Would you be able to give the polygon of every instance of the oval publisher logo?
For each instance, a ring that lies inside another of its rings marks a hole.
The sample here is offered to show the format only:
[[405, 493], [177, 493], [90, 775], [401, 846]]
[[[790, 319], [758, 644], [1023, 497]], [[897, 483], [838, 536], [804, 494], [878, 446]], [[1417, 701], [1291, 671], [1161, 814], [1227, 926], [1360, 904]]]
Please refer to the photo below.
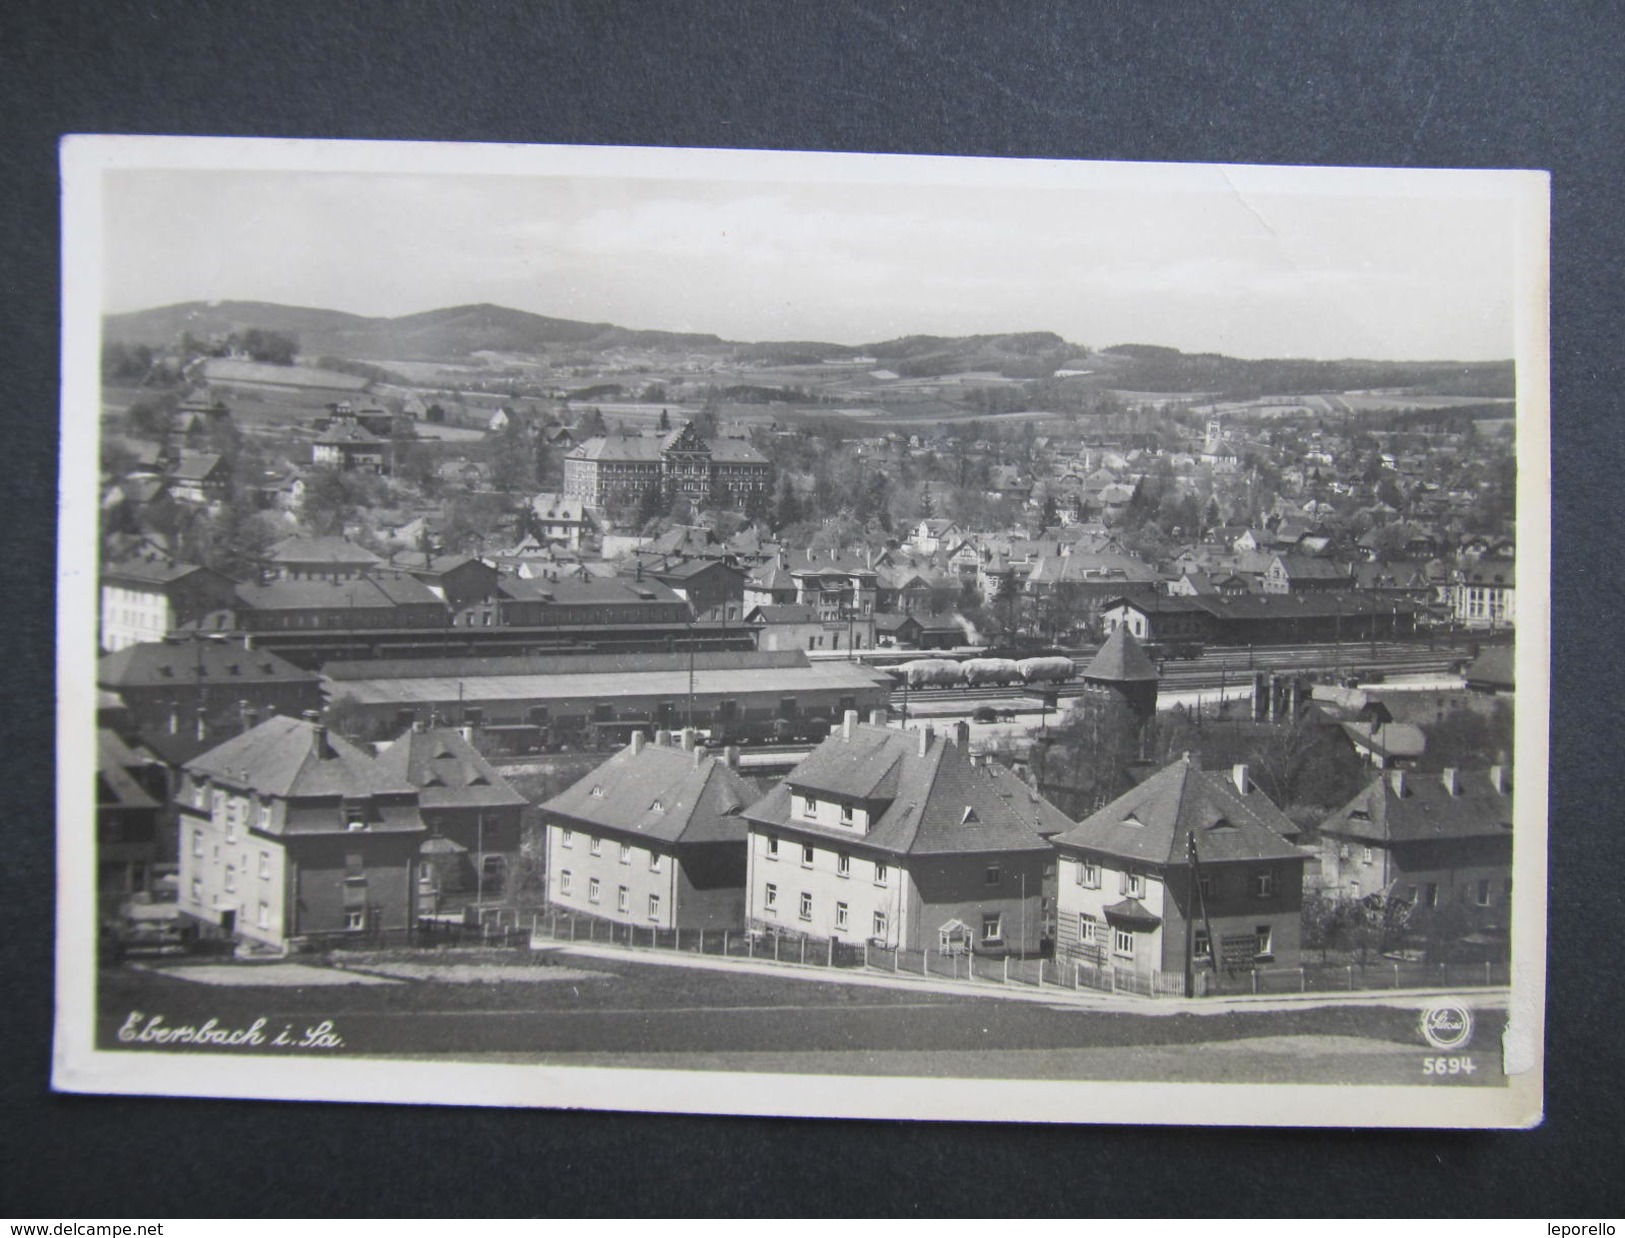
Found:
[[1474, 1026], [1472, 1012], [1463, 1005], [1455, 1003], [1444, 1003], [1426, 1008], [1423, 1012], [1420, 1023], [1421, 1034], [1428, 1044], [1437, 1049], [1445, 1051], [1463, 1048], [1471, 1041]]

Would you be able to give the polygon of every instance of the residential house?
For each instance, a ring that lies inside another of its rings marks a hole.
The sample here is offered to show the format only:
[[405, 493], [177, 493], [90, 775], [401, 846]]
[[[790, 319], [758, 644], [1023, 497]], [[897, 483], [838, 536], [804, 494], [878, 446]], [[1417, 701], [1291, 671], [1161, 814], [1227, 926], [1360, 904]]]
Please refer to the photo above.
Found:
[[276, 716], [186, 762], [177, 796], [180, 845], [179, 905], [182, 913], [203, 925], [205, 933], [244, 940], [271, 951], [284, 951], [296, 943], [352, 937], [366, 940], [403, 939], [414, 926], [418, 912], [415, 884], [419, 851], [428, 832], [420, 815], [418, 788], [309, 716], [304, 719]]
[[447, 628], [450, 615], [444, 602], [431, 589], [407, 573], [378, 571], [369, 575], [340, 579], [278, 579], [263, 585], [241, 585], [236, 592], [241, 606], [236, 616], [239, 627], [248, 632], [306, 630], [357, 630], [399, 628]]
[[465, 905], [502, 894], [521, 851], [521, 816], [529, 801], [514, 789], [457, 729], [414, 726], [379, 752], [375, 766], [388, 780], [417, 787], [420, 816], [429, 835], [420, 848], [416, 894], [420, 916], [459, 910]]
[[856, 711], [846, 712], [842, 725], [771, 791], [744, 812], [749, 829], [746, 921], [753, 930], [917, 950], [940, 948], [941, 936], [956, 926], [971, 926], [974, 950], [1023, 955], [1037, 950], [1042, 934], [1042, 889], [1051, 850], [1034, 826], [1034, 819], [983, 766], [973, 765], [964, 744], [937, 735], [929, 724], [915, 733], [859, 723]]
[[1283, 553], [1272, 557], [1262, 582], [1262, 592], [1269, 594], [1288, 594], [1349, 588], [1351, 583], [1349, 573], [1332, 560], [1295, 553]]
[[1378, 893], [1407, 902], [1421, 915], [1421, 931], [1428, 932], [1428, 921], [1443, 912], [1456, 921], [1455, 931], [1481, 933], [1485, 943], [1504, 942], [1512, 910], [1513, 789], [1511, 768], [1499, 765], [1474, 770], [1448, 769], [1437, 775], [1390, 769], [1374, 779], [1352, 800], [1321, 823], [1321, 878], [1337, 897], [1352, 900]]
[[1288, 818], [1253, 784], [1246, 766], [1209, 771], [1189, 753], [1052, 840], [1058, 854], [1056, 952], [1083, 962], [1117, 968], [1147, 984], [1157, 973], [1183, 975], [1187, 954], [1187, 928], [1195, 963], [1228, 971], [1298, 966], [1305, 854], [1289, 841], [1297, 833]]
[[180, 502], [196, 505], [206, 505], [226, 499], [230, 488], [231, 474], [224, 457], [214, 453], [183, 451], [167, 472], [168, 490], [171, 496]]
[[651, 744], [640, 731], [633, 734], [631, 744], [540, 808], [546, 829], [547, 897], [552, 906], [642, 928], [736, 930], [744, 928], [747, 824], [741, 812], [758, 797], [757, 788], [736, 771], [732, 749], [720, 756], [707, 752], [691, 729], [681, 732], [680, 746], [673, 746], [671, 732], [661, 731]]
[[148, 757], [135, 751], [111, 729], [101, 728], [97, 733], [96, 794], [96, 850], [98, 902], [103, 916], [115, 914], [127, 898], [151, 894], [155, 865], [159, 859], [158, 822], [163, 803], [163, 774]]
[[586, 504], [578, 499], [569, 499], [554, 492], [543, 492], [532, 497], [529, 508], [528, 523], [535, 535], [546, 541], [561, 542], [577, 552], [598, 532], [598, 525]]
[[394, 444], [391, 439], [377, 435], [362, 425], [353, 413], [339, 412], [332, 418], [329, 425], [315, 440], [312, 450], [312, 462], [316, 465], [336, 468], [346, 471], [362, 471], [386, 474], [392, 472]]

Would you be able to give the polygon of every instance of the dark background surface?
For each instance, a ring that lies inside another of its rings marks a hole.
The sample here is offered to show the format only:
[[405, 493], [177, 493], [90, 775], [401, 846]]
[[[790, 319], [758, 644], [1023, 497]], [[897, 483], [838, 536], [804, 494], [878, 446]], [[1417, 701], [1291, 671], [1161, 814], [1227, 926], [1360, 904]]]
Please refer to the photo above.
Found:
[[[1620, 369], [1621, 6], [1449, 2], [1381, 5], [845, 4], [101, 3], [10, 5], [0, 25], [0, 319], [9, 374], [0, 527], [6, 530], [1, 932], [0, 1212], [14, 1217], [660, 1213], [1620, 1215], [1622, 832], [1614, 703], [1619, 699]], [[1038, 157], [1313, 164], [1547, 168], [1553, 171], [1554, 630], [1547, 1123], [1534, 1133], [1316, 1132], [888, 1124], [74, 1097], [49, 1094], [53, 807], [52, 666], [57, 353], [56, 139], [71, 131], [713, 146]]]

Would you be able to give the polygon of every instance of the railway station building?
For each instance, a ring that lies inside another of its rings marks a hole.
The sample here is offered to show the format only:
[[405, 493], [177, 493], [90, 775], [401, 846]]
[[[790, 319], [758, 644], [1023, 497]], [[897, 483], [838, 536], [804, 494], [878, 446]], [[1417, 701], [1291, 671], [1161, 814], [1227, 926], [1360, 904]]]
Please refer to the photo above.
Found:
[[809, 662], [803, 650], [774, 652], [664, 653], [557, 655], [534, 657], [373, 660], [328, 663], [322, 687], [330, 703], [341, 699], [364, 733], [392, 734], [413, 723], [467, 725], [485, 731], [492, 742], [510, 736], [518, 750], [618, 748], [637, 731], [646, 735], [690, 725], [705, 730], [712, 744], [822, 738], [846, 710], [886, 710], [893, 682], [884, 672], [857, 662], [834, 660]]

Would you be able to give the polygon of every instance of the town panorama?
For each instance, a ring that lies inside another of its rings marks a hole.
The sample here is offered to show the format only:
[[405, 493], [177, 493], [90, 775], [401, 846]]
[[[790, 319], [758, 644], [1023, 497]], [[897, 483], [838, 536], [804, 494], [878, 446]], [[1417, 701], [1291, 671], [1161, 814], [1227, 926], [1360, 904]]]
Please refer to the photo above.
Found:
[[233, 1051], [894, 1075], [1421, 1084], [1417, 1012], [1443, 992], [1478, 1019], [1477, 1054], [1449, 1058], [1467, 1086], [1502, 1081], [1492, 1037], [1505, 1020], [1512, 882], [1515, 417], [1513, 363], [1254, 360], [1052, 335], [909, 336], [859, 345], [741, 342], [555, 319], [482, 304], [386, 320], [264, 303], [194, 303], [110, 316], [102, 322], [97, 809], [98, 1043], [103, 1049]]

